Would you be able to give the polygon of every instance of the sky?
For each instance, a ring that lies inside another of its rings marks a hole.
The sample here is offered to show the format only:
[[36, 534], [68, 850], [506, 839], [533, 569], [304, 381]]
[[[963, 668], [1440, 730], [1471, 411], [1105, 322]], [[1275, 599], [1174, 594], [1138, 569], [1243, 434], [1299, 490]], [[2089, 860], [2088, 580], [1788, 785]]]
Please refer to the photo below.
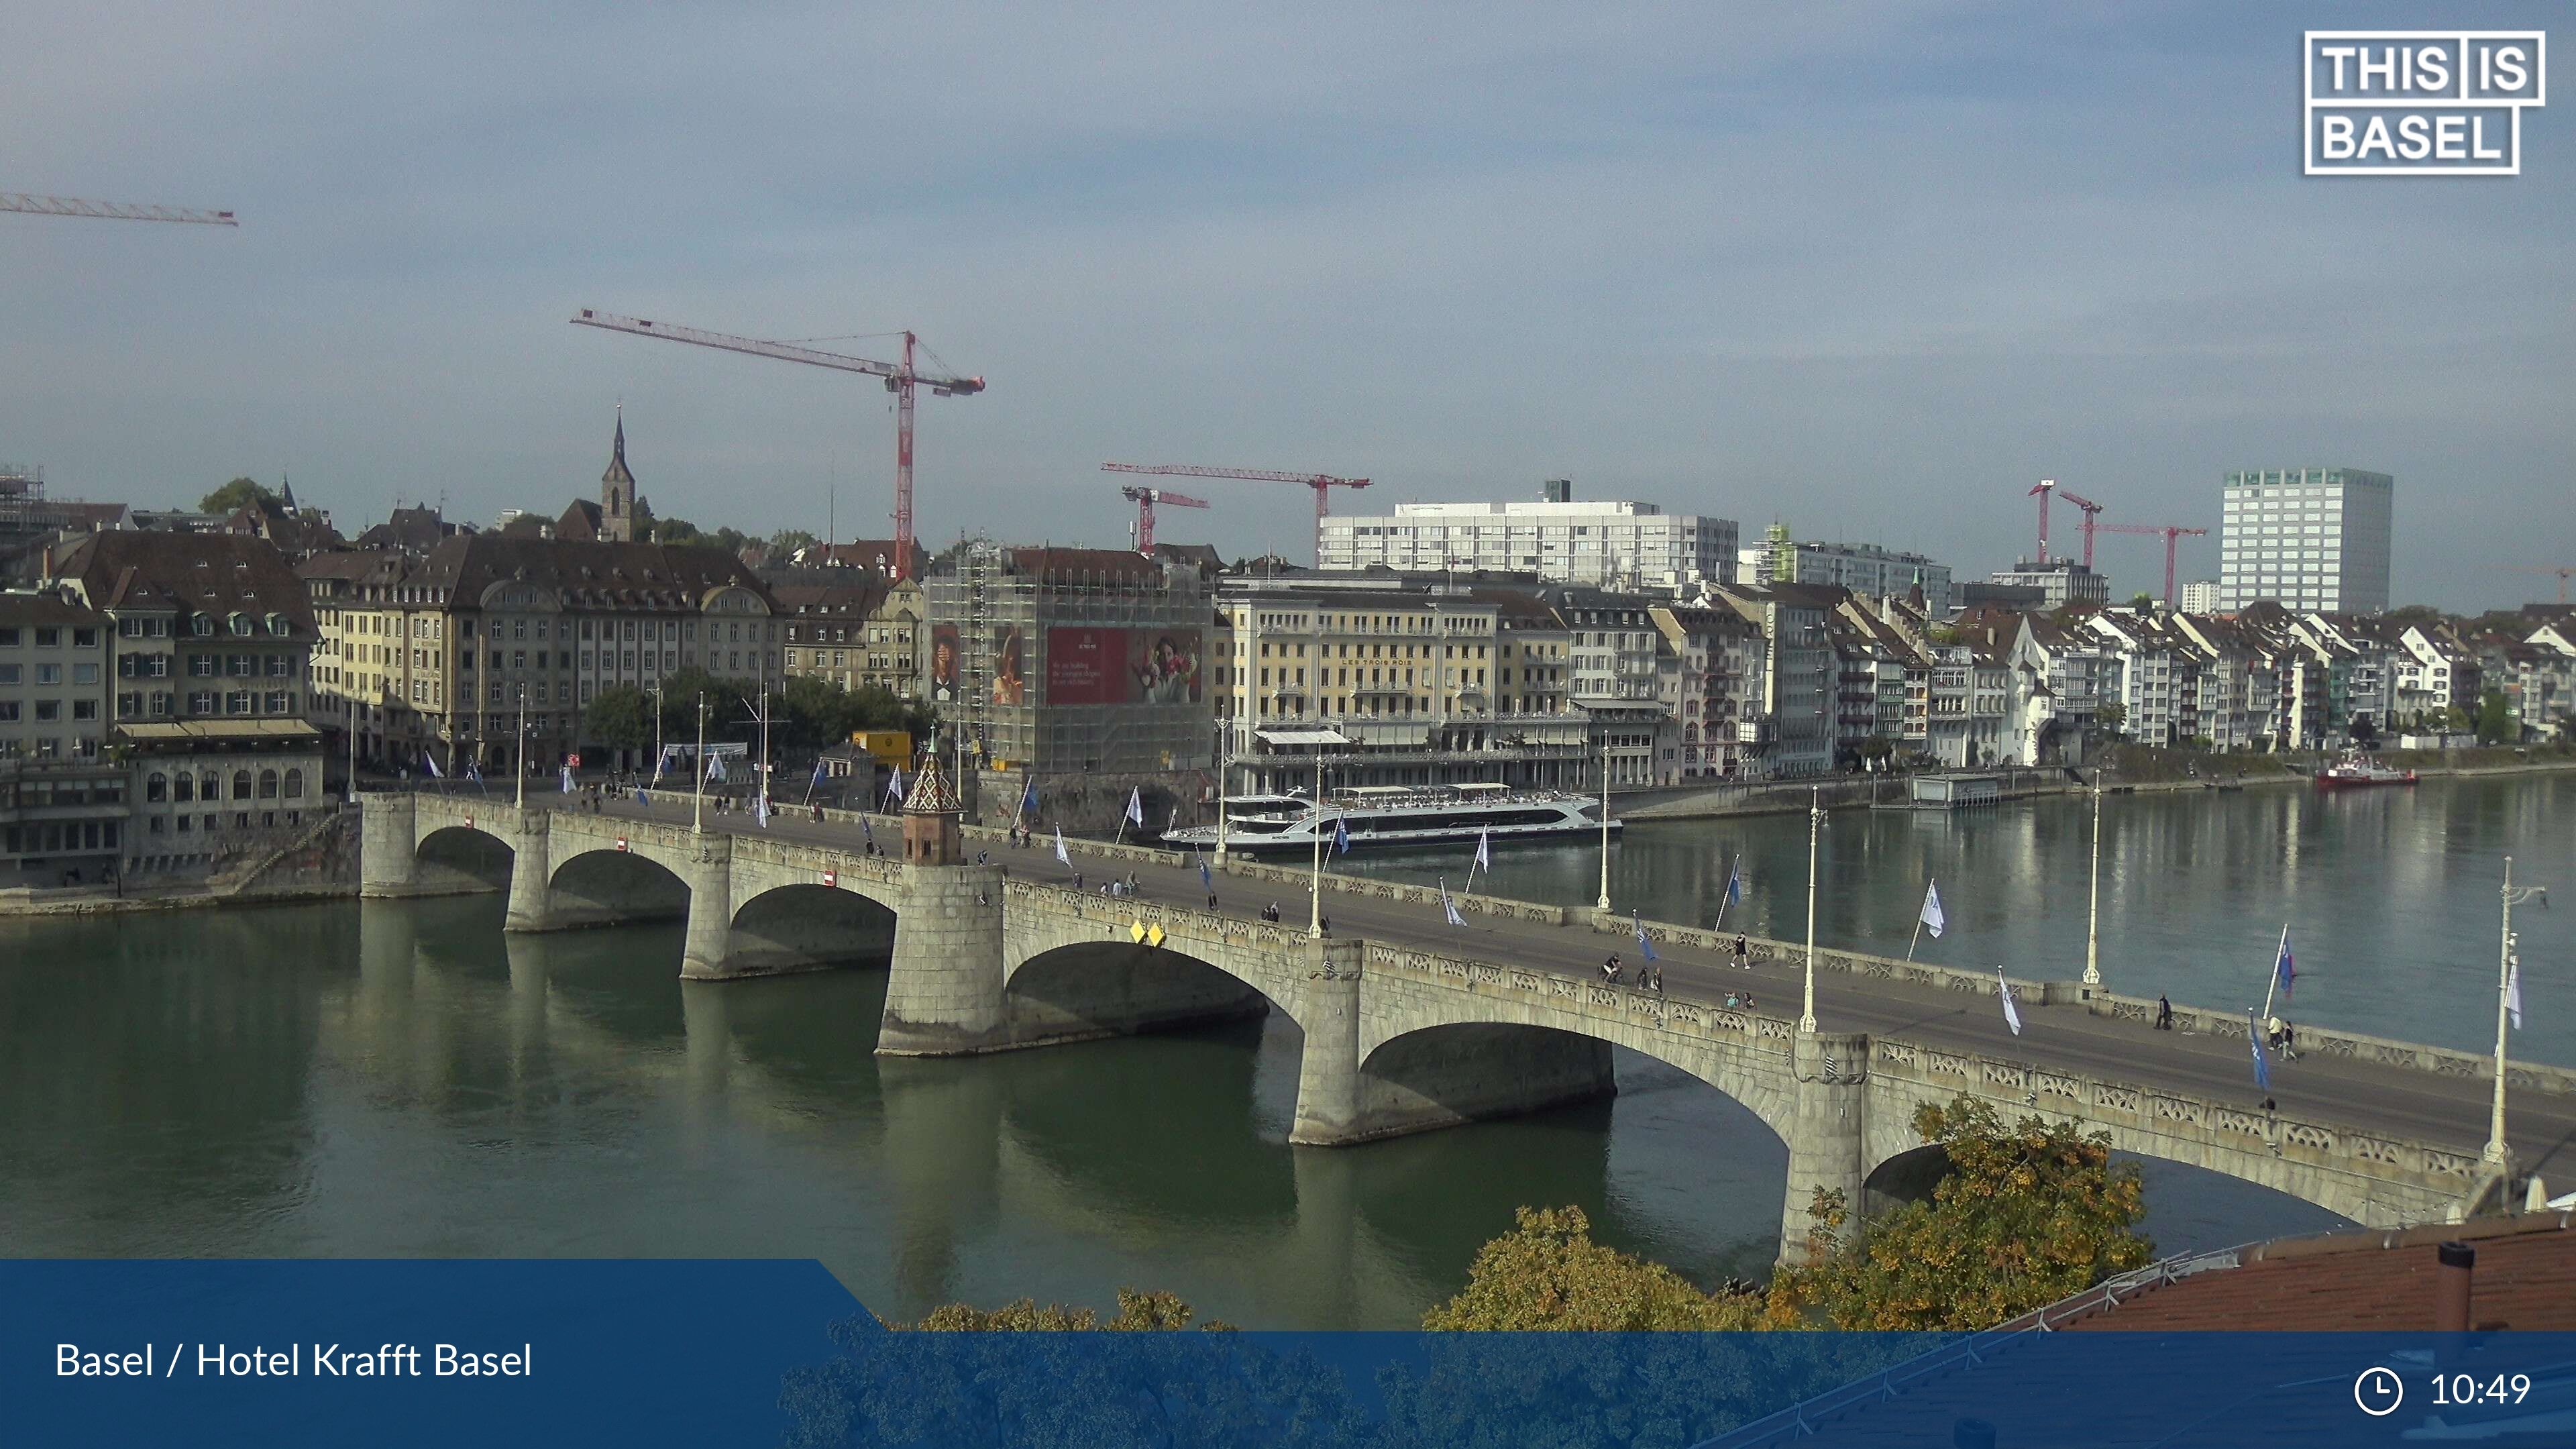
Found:
[[[0, 106], [0, 190], [235, 209], [239, 230], [0, 215], [0, 457], [44, 465], [53, 494], [169, 507], [247, 473], [359, 526], [421, 499], [471, 521], [594, 495], [621, 401], [633, 470], [656, 511], [700, 524], [886, 536], [895, 446], [890, 399], [871, 379], [567, 326], [582, 306], [881, 357], [906, 326], [989, 391], [919, 405], [919, 534], [1119, 546], [1132, 516], [1104, 459], [1322, 471], [1376, 480], [1333, 506], [1534, 498], [1541, 480], [1797, 533], [1922, 551], [1975, 578], [2033, 548], [2032, 481], [2052, 476], [2126, 522], [2210, 527], [2183, 547], [2182, 578], [2215, 577], [2220, 474], [2232, 468], [2344, 465], [2398, 478], [2394, 600], [2471, 610], [2555, 595], [2553, 579], [2508, 569], [2576, 564], [2576, 308], [2569, 305], [2576, 96], [2524, 116], [2524, 175], [2480, 180], [2308, 179], [2299, 174], [2302, 29], [2547, 26], [2563, 6], [2107, 4], [1049, 6], [645, 3], [163, 6], [102, 2], [13, 12]], [[1286, 483], [1208, 480], [1161, 537], [1309, 554], [1312, 495]], [[2161, 585], [2159, 541], [2102, 539], [2117, 596]]]

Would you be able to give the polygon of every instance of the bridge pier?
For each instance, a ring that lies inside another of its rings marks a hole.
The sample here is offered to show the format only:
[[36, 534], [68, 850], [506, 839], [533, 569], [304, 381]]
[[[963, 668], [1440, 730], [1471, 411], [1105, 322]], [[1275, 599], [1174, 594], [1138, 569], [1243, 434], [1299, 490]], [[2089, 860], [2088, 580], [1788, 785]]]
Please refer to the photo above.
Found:
[[515, 932], [539, 932], [554, 928], [549, 907], [552, 873], [549, 832], [550, 812], [541, 809], [515, 811], [517, 818], [512, 839], [513, 857], [504, 930]]
[[1864, 1207], [1866, 1103], [1870, 1039], [1863, 1033], [1798, 1034], [1792, 1041], [1793, 1092], [1787, 1143], [1790, 1163], [1783, 1207], [1780, 1261], [1794, 1265], [1807, 1261], [1811, 1203], [1818, 1189], [1839, 1191], [1850, 1217], [1841, 1230], [1848, 1236]]
[[877, 1054], [892, 1056], [943, 1056], [1002, 1050], [1015, 1045], [1005, 1024], [1004, 919], [1001, 866], [912, 862], [904, 867], [903, 904], [898, 916]]
[[1304, 1033], [1298, 1091], [1290, 1139], [1291, 1144], [1332, 1145], [1362, 1140], [1360, 1085], [1361, 964], [1366, 951], [1363, 941], [1326, 939], [1308, 942], [1308, 978], [1303, 984], [1303, 1004], [1298, 1014]]
[[360, 892], [361, 898], [397, 898], [416, 894], [417, 819], [415, 802], [409, 794], [366, 794], [361, 797], [361, 851]]
[[685, 874], [689, 895], [681, 978], [710, 981], [731, 975], [726, 966], [732, 929], [732, 836], [711, 833], [696, 838]]

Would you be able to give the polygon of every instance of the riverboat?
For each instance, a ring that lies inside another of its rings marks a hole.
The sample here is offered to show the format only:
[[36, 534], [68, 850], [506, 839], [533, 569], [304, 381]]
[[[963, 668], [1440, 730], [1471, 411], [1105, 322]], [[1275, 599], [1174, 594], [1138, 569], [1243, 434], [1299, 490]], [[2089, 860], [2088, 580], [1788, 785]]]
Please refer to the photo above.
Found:
[[[1574, 836], [1598, 838], [1603, 829], [1599, 798], [1562, 792], [1520, 790], [1500, 784], [1469, 783], [1437, 786], [1363, 786], [1328, 792], [1320, 809], [1303, 794], [1235, 796], [1226, 805], [1225, 844], [1230, 851], [1311, 850], [1319, 838], [1330, 848], [1338, 830], [1347, 827], [1351, 848], [1471, 843], [1485, 836], [1495, 841]], [[1214, 847], [1218, 837], [1212, 824], [1165, 831], [1164, 844], [1193, 850]], [[1620, 832], [1624, 823], [1614, 818], [1607, 823], [1610, 832]]]
[[2315, 777], [2316, 788], [2332, 789], [2417, 784], [2419, 776], [2412, 770], [2400, 770], [2377, 763], [2358, 750], [2348, 750], [2332, 765], [2319, 771]]

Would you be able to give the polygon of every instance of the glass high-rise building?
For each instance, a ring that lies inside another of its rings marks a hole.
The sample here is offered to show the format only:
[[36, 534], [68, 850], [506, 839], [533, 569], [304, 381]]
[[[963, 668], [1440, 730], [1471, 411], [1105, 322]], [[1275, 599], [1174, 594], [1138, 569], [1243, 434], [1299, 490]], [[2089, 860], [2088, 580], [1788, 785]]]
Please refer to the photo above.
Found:
[[2393, 477], [2348, 467], [2233, 471], [2224, 475], [2219, 593], [2221, 610], [2235, 611], [2268, 599], [2294, 612], [2376, 613], [2389, 608]]

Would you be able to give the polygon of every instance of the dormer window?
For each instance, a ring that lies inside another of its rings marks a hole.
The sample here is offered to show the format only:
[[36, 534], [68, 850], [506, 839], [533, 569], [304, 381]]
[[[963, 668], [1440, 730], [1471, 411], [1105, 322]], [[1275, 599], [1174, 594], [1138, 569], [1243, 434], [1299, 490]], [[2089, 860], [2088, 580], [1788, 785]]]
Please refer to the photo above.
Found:
[[234, 613], [229, 618], [229, 627], [232, 634], [239, 636], [249, 635], [252, 631], [252, 622], [249, 616], [243, 613]]

